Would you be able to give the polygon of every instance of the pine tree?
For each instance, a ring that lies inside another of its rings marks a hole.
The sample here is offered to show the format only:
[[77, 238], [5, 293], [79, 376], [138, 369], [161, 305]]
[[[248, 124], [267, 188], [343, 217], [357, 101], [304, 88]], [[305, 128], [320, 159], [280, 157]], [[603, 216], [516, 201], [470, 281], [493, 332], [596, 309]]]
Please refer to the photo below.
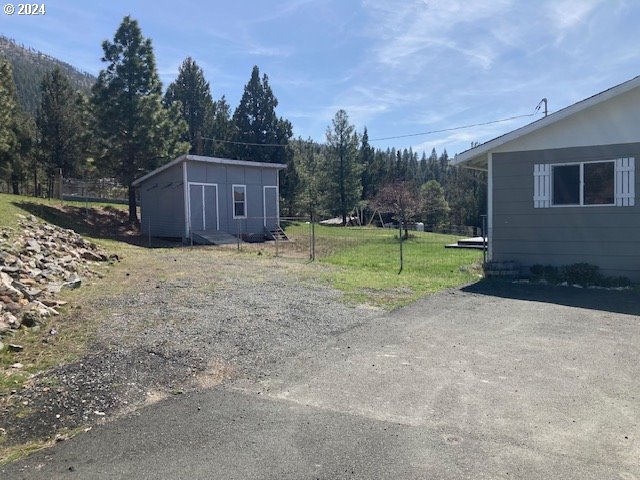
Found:
[[[41, 102], [37, 113], [36, 122], [38, 133], [38, 140], [39, 154], [48, 178], [60, 169], [66, 177], [76, 176], [82, 160], [84, 127], [79, 110], [79, 101], [67, 78], [60, 69], [56, 68], [44, 76], [41, 83]], [[50, 181], [48, 195], [51, 196], [52, 183]]]
[[20, 194], [21, 186], [26, 179], [27, 166], [32, 154], [34, 133], [33, 122], [30, 118], [22, 113], [19, 106], [10, 63], [6, 60], [0, 57], [0, 168], [2, 175], [10, 185], [14, 194]]
[[362, 198], [367, 199], [372, 198], [375, 194], [377, 190], [376, 185], [376, 172], [374, 168], [375, 152], [369, 143], [369, 138], [367, 129], [365, 126], [362, 138], [359, 153], [359, 161], [362, 166]]
[[18, 112], [18, 108], [15, 85], [13, 79], [11, 64], [5, 59], [0, 56], [0, 167], [6, 167], [17, 148], [17, 139], [15, 125], [15, 119]]
[[304, 141], [300, 138], [292, 142], [295, 169], [298, 177], [298, 192], [297, 201], [300, 212], [314, 216], [324, 214], [323, 206], [324, 204], [323, 197], [326, 174], [324, 167], [324, 157], [322, 154], [323, 147], [315, 142], [310, 138]]
[[362, 187], [361, 180], [362, 169], [358, 159], [358, 148], [359, 140], [354, 126], [350, 124], [347, 112], [341, 109], [335, 115], [331, 126], [327, 128], [326, 134], [327, 148], [327, 168], [328, 178], [326, 187], [327, 191], [327, 199], [330, 203], [329, 209], [332, 213], [342, 215], [342, 222], [345, 226], [348, 212], [355, 207], [361, 196]]
[[208, 140], [204, 141], [204, 149], [205, 155], [224, 158], [232, 155], [232, 151], [227, 141], [231, 140], [232, 130], [231, 109], [224, 94], [219, 100], [215, 102], [213, 112], [209, 119], [209, 123], [204, 130], [216, 141]]
[[156, 68], [151, 40], [144, 38], [136, 20], [126, 16], [116, 32], [113, 42], [103, 41], [104, 61], [107, 65], [100, 73], [92, 93], [92, 99], [96, 120], [96, 135], [100, 143], [99, 159], [101, 170], [113, 173], [129, 190], [129, 218], [132, 223], [137, 221], [135, 188], [131, 184], [135, 178], [165, 163], [179, 154], [188, 151], [188, 145], [181, 141], [188, 128], [174, 105], [171, 111], [163, 106], [161, 94], [162, 88]]
[[443, 230], [448, 222], [450, 209], [446, 200], [443, 187], [435, 180], [430, 180], [420, 187], [420, 199], [421, 201], [420, 210], [424, 223], [430, 227], [433, 231]]
[[204, 142], [201, 137], [208, 138], [212, 133], [209, 129], [213, 124], [213, 118], [215, 114], [215, 105], [212, 98], [209, 83], [205, 80], [203, 71], [191, 57], [187, 57], [180, 66], [178, 76], [168, 87], [164, 99], [165, 105], [170, 106], [179, 100], [180, 104], [179, 109], [181, 114], [188, 126], [188, 136], [183, 139], [191, 144], [190, 153], [204, 155]]
[[283, 141], [287, 144], [290, 136], [286, 137], [286, 131], [282, 131], [283, 126], [282, 119], [278, 118], [275, 112], [278, 102], [273, 93], [266, 74], [260, 79], [259, 67], [253, 66], [251, 77], [245, 88], [240, 102], [233, 115], [233, 141], [240, 143], [232, 146], [232, 151], [237, 158], [251, 161], [281, 163], [286, 163], [287, 153], [280, 147], [264, 147], [260, 145], [281, 145]]

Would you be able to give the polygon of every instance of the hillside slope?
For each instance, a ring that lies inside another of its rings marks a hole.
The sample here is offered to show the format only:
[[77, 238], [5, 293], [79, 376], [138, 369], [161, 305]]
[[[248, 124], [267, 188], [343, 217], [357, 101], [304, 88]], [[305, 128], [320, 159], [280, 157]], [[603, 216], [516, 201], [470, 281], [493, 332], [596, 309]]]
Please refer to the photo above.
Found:
[[83, 72], [68, 64], [39, 51], [24, 46], [0, 34], [0, 54], [9, 60], [13, 67], [14, 79], [22, 110], [34, 117], [40, 100], [40, 82], [45, 73], [57, 66], [68, 76], [72, 85], [77, 89], [88, 93], [96, 78], [91, 74]]

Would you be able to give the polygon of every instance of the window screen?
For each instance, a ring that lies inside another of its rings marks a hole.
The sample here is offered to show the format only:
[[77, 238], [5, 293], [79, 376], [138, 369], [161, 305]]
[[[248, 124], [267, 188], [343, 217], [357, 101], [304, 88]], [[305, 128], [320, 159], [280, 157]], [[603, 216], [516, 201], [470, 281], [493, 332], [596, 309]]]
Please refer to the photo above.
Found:
[[600, 162], [596, 163], [584, 163], [584, 205], [614, 204], [614, 162]]
[[553, 205], [580, 205], [580, 164], [574, 165], [553, 166]]

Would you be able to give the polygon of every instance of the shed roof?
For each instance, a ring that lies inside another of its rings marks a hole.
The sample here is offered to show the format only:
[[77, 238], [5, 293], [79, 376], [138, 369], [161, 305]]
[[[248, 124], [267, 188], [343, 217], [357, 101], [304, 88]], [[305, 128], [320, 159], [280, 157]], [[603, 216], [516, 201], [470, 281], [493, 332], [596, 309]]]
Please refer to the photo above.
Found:
[[170, 162], [135, 180], [132, 184], [133, 186], [137, 186], [146, 180], [169, 168], [186, 161], [190, 161], [217, 164], [239, 166], [264, 168], [280, 170], [286, 168], [285, 164], [278, 163], [258, 162], [223, 158], [194, 155], [181, 155], [181, 156]]
[[632, 79], [587, 98], [555, 112], [545, 117], [465, 151], [459, 154], [453, 159], [452, 164], [480, 168], [486, 168], [488, 160], [488, 154], [499, 147], [504, 146], [520, 138], [530, 134], [540, 129], [544, 128], [612, 98], [620, 95], [640, 86], [640, 75]]

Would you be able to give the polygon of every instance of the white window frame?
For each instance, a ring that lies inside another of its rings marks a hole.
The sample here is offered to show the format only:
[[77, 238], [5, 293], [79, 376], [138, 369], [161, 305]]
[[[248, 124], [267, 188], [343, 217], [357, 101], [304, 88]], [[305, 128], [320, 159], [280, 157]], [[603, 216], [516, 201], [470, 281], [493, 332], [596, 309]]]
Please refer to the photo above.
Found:
[[[232, 184], [232, 208], [233, 219], [246, 219], [248, 211], [247, 204], [247, 192], [246, 185], [238, 184]], [[244, 215], [240, 216], [236, 215], [236, 211], [235, 206], [236, 202], [234, 194], [236, 187], [243, 188], [243, 193], [244, 199], [242, 203], [244, 204]]]
[[[567, 208], [584, 207], [588, 208], [597, 207], [607, 207], [616, 206], [616, 194], [617, 190], [616, 185], [617, 180], [616, 169], [616, 162], [614, 159], [600, 160], [576, 162], [556, 163], [550, 165], [550, 195], [551, 199], [550, 206], [552, 208]], [[584, 164], [593, 164], [594, 163], [612, 163], [614, 167], [613, 175], [614, 183], [614, 188], [613, 203], [605, 204], [584, 204]], [[563, 204], [559, 205], [554, 203], [554, 171], [555, 167], [564, 166], [574, 166], [579, 164], [580, 168], [580, 188], [579, 192], [580, 200], [580, 204]]]

